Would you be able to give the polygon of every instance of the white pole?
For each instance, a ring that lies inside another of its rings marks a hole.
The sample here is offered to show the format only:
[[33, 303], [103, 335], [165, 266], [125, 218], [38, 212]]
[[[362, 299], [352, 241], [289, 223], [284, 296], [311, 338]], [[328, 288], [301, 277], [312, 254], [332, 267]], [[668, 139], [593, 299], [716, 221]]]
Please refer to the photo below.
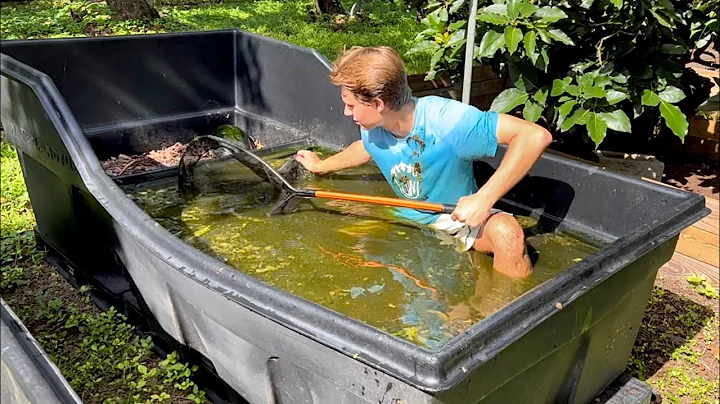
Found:
[[472, 78], [472, 67], [474, 50], [474, 46], [476, 26], [477, 0], [471, 0], [470, 15], [469, 14], [467, 37], [465, 55], [465, 61], [463, 77], [463, 83], [462, 102], [469, 105], [470, 97]]

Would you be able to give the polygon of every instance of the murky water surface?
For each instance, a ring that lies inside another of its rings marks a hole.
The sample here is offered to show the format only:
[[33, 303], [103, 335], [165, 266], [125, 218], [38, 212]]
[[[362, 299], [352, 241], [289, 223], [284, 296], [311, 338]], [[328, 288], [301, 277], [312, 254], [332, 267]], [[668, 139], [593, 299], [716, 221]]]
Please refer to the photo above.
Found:
[[[443, 245], [430, 231], [395, 221], [389, 208], [364, 204], [316, 199], [305, 200], [297, 212], [270, 217], [266, 216], [277, 197], [270, 186], [237, 162], [208, 163], [196, 173], [205, 189], [217, 189], [214, 185], [223, 184], [223, 189], [186, 201], [179, 196], [175, 179], [166, 179], [127, 188], [129, 196], [156, 220], [178, 237], [241, 271], [267, 283], [432, 350], [436, 350], [456, 335], [532, 288], [540, 284], [597, 249], [588, 244], [564, 234], [534, 234], [531, 230], [537, 221], [529, 217], [517, 217], [523, 227], [528, 230], [528, 242], [537, 258], [533, 275], [526, 279], [516, 281], [494, 271], [490, 255], [473, 252], [458, 253], [452, 245]], [[377, 169], [369, 165], [324, 177], [308, 174], [296, 184], [302, 187], [386, 196], [395, 196]], [[279, 167], [286, 158], [268, 159], [274, 167]]]

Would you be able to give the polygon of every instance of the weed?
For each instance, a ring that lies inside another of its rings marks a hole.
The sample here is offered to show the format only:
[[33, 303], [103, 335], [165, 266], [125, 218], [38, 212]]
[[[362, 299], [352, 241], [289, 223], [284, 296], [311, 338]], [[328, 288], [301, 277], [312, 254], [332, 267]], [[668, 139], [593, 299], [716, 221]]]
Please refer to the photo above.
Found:
[[718, 299], [720, 296], [717, 289], [712, 286], [704, 275], [689, 275], [687, 278], [688, 283], [690, 284], [692, 288], [696, 290], [699, 294], [704, 296], [710, 299]]

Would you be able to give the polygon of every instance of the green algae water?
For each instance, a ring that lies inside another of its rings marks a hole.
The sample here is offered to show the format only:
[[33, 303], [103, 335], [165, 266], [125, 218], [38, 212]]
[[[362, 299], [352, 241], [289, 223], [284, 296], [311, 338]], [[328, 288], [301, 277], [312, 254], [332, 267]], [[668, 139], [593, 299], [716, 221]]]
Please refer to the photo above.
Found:
[[[234, 160], [197, 165], [196, 178], [207, 192], [191, 200], [184, 200], [179, 195], [175, 178], [155, 181], [125, 188], [127, 195], [160, 224], [182, 240], [237, 269], [268, 284], [410, 341], [429, 350], [437, 350], [455, 336], [516, 298], [597, 250], [591, 245], [568, 235], [556, 233], [535, 234], [529, 231], [527, 241], [536, 258], [533, 275], [525, 279], [512, 279], [492, 270], [492, 256], [475, 252], [458, 252], [453, 245], [444, 245], [430, 231], [395, 220], [391, 208], [365, 204], [317, 199], [305, 199], [296, 212], [270, 217], [266, 216], [278, 197], [273, 188]], [[395, 196], [378, 169], [370, 164], [327, 176], [318, 176], [308, 172], [296, 185], [300, 187], [387, 196]], [[519, 215], [518, 220], [526, 230], [537, 224], [535, 219]], [[289, 157], [266, 159], [277, 169]]]

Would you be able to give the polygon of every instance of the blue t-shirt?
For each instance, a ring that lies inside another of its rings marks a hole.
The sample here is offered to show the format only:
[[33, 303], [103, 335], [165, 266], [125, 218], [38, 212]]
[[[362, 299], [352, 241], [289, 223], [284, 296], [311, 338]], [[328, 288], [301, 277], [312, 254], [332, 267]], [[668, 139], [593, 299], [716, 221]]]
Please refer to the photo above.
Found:
[[[384, 128], [378, 127], [368, 131], [360, 129], [364, 146], [398, 196], [407, 199], [440, 203], [457, 204], [459, 198], [477, 192], [472, 167], [473, 160], [495, 156], [497, 148], [497, 137], [496, 130], [499, 113], [482, 111], [472, 106], [451, 99], [434, 96], [415, 98], [414, 124], [409, 136], [398, 138]], [[433, 213], [400, 207], [397, 211], [401, 218], [426, 225], [434, 222], [438, 215]]]

